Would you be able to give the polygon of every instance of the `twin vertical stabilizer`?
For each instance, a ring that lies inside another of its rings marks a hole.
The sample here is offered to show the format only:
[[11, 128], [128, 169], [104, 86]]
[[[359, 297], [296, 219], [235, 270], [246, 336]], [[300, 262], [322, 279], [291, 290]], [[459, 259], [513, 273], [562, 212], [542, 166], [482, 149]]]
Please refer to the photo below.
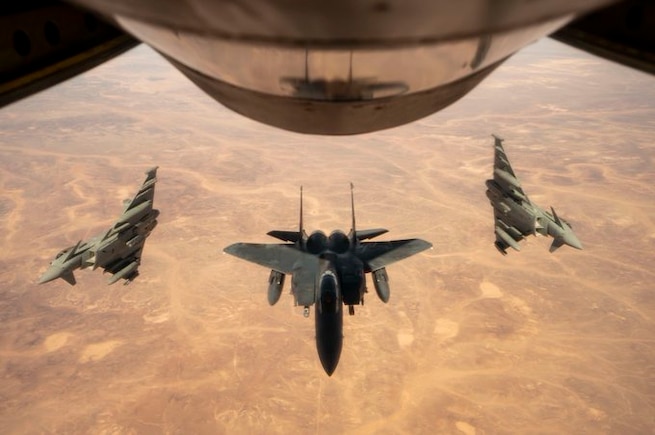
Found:
[[350, 244], [351, 248], [352, 247], [356, 246], [358, 242], [356, 230], [355, 212], [354, 205], [354, 186], [352, 182], [350, 183], [351, 195], [351, 216], [352, 214], [351, 230], [349, 234]]
[[305, 241], [307, 238], [304, 228], [303, 217], [303, 188], [304, 187], [300, 186], [300, 198], [299, 221], [298, 231], [273, 230], [268, 232], [267, 234], [282, 241], [291, 242], [297, 245], [299, 248], [304, 249]]
[[[282, 241], [291, 242], [297, 245], [302, 249], [305, 248], [304, 244], [307, 239], [307, 235], [304, 228], [303, 213], [303, 188], [301, 185], [300, 190], [300, 207], [298, 231], [273, 230], [268, 232], [267, 234]], [[356, 226], [354, 199], [354, 186], [352, 182], [350, 183], [351, 193], [351, 230], [348, 236], [350, 246], [357, 246], [360, 241], [374, 238], [389, 231], [383, 228], [366, 229], [361, 231], [357, 231]]]

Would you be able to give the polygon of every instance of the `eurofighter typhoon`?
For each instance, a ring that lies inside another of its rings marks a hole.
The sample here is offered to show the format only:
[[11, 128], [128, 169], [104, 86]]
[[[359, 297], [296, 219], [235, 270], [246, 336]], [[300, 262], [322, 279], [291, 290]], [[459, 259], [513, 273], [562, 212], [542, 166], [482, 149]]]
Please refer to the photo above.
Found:
[[138, 192], [132, 200], [126, 200], [125, 209], [114, 225], [105, 232], [94, 237], [84, 242], [80, 241], [75, 245], [65, 249], [57, 255], [46, 272], [39, 278], [39, 284], [44, 283], [60, 278], [72, 285], [77, 284], [73, 273], [74, 269], [84, 269], [88, 267], [95, 269], [100, 267], [113, 275], [108, 279], [108, 284], [112, 284], [123, 278], [126, 285], [137, 277], [143, 249], [146, 239], [157, 224], [158, 210], [153, 209], [157, 166], [146, 172], [147, 177]]
[[307, 236], [303, 226], [302, 187], [300, 197], [300, 219], [298, 231], [270, 231], [268, 235], [289, 243], [279, 244], [263, 244], [235, 243], [223, 249], [227, 253], [270, 269], [268, 299], [270, 305], [274, 305], [279, 299], [284, 283], [286, 274], [292, 274], [291, 289], [296, 305], [303, 305], [305, 317], [309, 316], [310, 306], [316, 305], [315, 314], [316, 343], [320, 361], [327, 374], [331, 375], [337, 367], [342, 347], [343, 305], [347, 305], [350, 315], [354, 315], [354, 305], [363, 304], [366, 291], [365, 273], [372, 273], [374, 286], [379, 298], [385, 303], [389, 300], [390, 291], [386, 266], [430, 248], [432, 244], [420, 239], [412, 239], [377, 242], [361, 242], [386, 233], [387, 229], [356, 230], [354, 208], [353, 187], [351, 183], [352, 226], [348, 235], [337, 229], [328, 236], [319, 230]]
[[494, 162], [493, 179], [487, 180], [486, 185], [488, 189], [486, 193], [494, 210], [495, 232], [496, 239], [495, 246], [503, 255], [507, 254], [506, 248], [510, 247], [517, 251], [520, 251], [519, 241], [528, 235], [547, 235], [554, 238], [550, 248], [551, 253], [565, 244], [577, 249], [582, 249], [582, 245], [574, 233], [569, 223], [558, 216], [552, 207], [550, 214], [530, 201], [521, 186], [520, 182], [513, 171], [502, 144], [503, 139], [493, 134], [494, 142]]

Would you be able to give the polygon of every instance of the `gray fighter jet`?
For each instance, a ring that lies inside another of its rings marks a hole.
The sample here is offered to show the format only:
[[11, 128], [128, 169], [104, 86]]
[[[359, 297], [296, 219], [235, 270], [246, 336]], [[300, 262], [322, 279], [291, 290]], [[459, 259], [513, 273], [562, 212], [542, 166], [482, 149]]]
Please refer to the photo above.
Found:
[[495, 246], [503, 255], [507, 254], [506, 248], [510, 247], [517, 251], [520, 251], [519, 241], [528, 235], [548, 235], [554, 238], [550, 248], [551, 253], [565, 244], [577, 249], [582, 249], [582, 245], [574, 233], [569, 223], [557, 215], [551, 206], [551, 214], [532, 203], [521, 187], [520, 182], [514, 173], [502, 145], [503, 139], [494, 134], [494, 164], [493, 179], [487, 180], [486, 185], [488, 189], [486, 193], [494, 209], [495, 233], [496, 237]]
[[39, 278], [39, 283], [45, 283], [60, 277], [70, 284], [75, 286], [76, 282], [73, 272], [76, 269], [84, 269], [88, 267], [95, 269], [100, 267], [113, 275], [108, 279], [108, 284], [112, 284], [123, 278], [128, 284], [138, 276], [138, 270], [145, 241], [157, 224], [158, 210], [153, 209], [157, 166], [146, 172], [147, 177], [138, 192], [132, 200], [125, 200], [125, 209], [114, 225], [107, 231], [84, 242], [80, 241], [75, 245], [65, 249], [57, 255], [46, 272]]
[[321, 231], [315, 231], [308, 237], [303, 227], [302, 186], [300, 192], [300, 218], [298, 231], [270, 231], [268, 235], [289, 243], [279, 244], [262, 244], [234, 243], [223, 250], [227, 253], [271, 269], [269, 278], [268, 299], [270, 305], [274, 305], [279, 299], [287, 273], [292, 275], [291, 289], [296, 305], [303, 305], [305, 318], [309, 316], [310, 306], [316, 304], [315, 319], [317, 349], [322, 366], [329, 376], [333, 373], [339, 361], [342, 345], [343, 305], [347, 305], [350, 315], [354, 315], [354, 305], [363, 304], [366, 287], [365, 273], [372, 273], [374, 286], [378, 296], [384, 303], [389, 301], [390, 291], [386, 266], [430, 248], [432, 244], [420, 239], [412, 239], [378, 242], [361, 242], [386, 233], [387, 229], [356, 230], [355, 221], [353, 187], [351, 183], [352, 227], [349, 234], [336, 230], [328, 236]]

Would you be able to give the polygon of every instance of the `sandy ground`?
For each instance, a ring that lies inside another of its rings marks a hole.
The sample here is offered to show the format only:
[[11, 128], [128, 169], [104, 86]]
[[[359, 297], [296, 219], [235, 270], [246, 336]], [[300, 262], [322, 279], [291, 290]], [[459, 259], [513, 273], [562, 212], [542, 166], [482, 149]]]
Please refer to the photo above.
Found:
[[[144, 46], [69, 82], [0, 111], [0, 378], [0, 425], [4, 433], [360, 433], [652, 433], [655, 429], [655, 302], [653, 261], [655, 257], [655, 94], [653, 78], [549, 42], [537, 44], [509, 61], [468, 97], [443, 112], [402, 128], [356, 137], [311, 137], [275, 130], [228, 112], [200, 92]], [[344, 348], [339, 366], [331, 379], [324, 374], [315, 351], [313, 324], [286, 294], [274, 308], [266, 303], [267, 270], [223, 254], [222, 248], [236, 241], [274, 242], [264, 234], [271, 229], [296, 229], [298, 216], [298, 185], [304, 185], [306, 229], [350, 229], [348, 181], [355, 182], [358, 227], [388, 227], [386, 238], [420, 237], [433, 242], [435, 248], [390, 267], [391, 301], [382, 305], [372, 288], [366, 304], [344, 322]], [[128, 286], [107, 286], [100, 271], [77, 271], [78, 286], [61, 281], [39, 286], [35, 281], [58, 250], [103, 231], [121, 211], [121, 201], [135, 194], [145, 169], [160, 166], [155, 205], [161, 212], [160, 223], [146, 244], [140, 278]], [[526, 191], [542, 207], [554, 206], [574, 227], [586, 250], [563, 249], [549, 255], [550, 239], [529, 237], [520, 252], [503, 257], [493, 247], [492, 211], [484, 194], [484, 180], [491, 175], [493, 132], [506, 137], [505, 148]]]

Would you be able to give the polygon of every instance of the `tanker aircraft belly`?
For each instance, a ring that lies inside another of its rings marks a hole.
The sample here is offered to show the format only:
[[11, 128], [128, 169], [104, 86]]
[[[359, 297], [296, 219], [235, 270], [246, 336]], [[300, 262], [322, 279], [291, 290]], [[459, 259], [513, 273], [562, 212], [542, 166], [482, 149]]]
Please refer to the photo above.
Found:
[[520, 246], [518, 242], [528, 235], [545, 235], [555, 238], [550, 248], [551, 253], [565, 244], [577, 249], [582, 249], [582, 245], [573, 231], [569, 223], [558, 216], [552, 207], [550, 213], [532, 203], [522, 188], [520, 183], [513, 170], [502, 145], [503, 139], [494, 135], [494, 163], [493, 178], [486, 181], [487, 189], [486, 193], [494, 210], [494, 230], [496, 238], [495, 247], [504, 255], [508, 254], [506, 250], [509, 247], [520, 252]]
[[235, 243], [225, 248], [225, 252], [270, 269], [268, 293], [269, 304], [274, 305], [279, 299], [286, 275], [292, 275], [291, 289], [296, 305], [303, 305], [305, 317], [309, 316], [310, 306], [315, 305], [316, 346], [321, 363], [328, 376], [333, 373], [339, 361], [342, 345], [343, 306], [348, 306], [349, 314], [354, 315], [354, 305], [363, 304], [366, 291], [365, 273], [372, 273], [374, 286], [380, 299], [386, 303], [390, 293], [386, 266], [430, 248], [432, 244], [420, 239], [411, 239], [380, 242], [363, 242], [388, 232], [384, 229], [356, 230], [354, 210], [353, 187], [351, 183], [352, 226], [349, 235], [336, 229], [328, 236], [320, 230], [308, 236], [304, 229], [302, 215], [302, 186], [300, 198], [300, 222], [298, 231], [270, 231], [268, 235], [290, 243], [278, 244], [263, 244]]
[[108, 284], [112, 284], [124, 278], [126, 285], [139, 276], [138, 268], [140, 264], [145, 241], [157, 224], [158, 210], [153, 209], [157, 166], [146, 172], [146, 178], [133, 200], [126, 200], [126, 205], [123, 212], [111, 228], [104, 232], [84, 242], [80, 241], [75, 245], [61, 251], [51, 263], [49, 267], [39, 280], [40, 285], [60, 277], [72, 285], [77, 284], [72, 271], [78, 269], [84, 269], [88, 267], [95, 269], [100, 267], [113, 275], [108, 279]]

